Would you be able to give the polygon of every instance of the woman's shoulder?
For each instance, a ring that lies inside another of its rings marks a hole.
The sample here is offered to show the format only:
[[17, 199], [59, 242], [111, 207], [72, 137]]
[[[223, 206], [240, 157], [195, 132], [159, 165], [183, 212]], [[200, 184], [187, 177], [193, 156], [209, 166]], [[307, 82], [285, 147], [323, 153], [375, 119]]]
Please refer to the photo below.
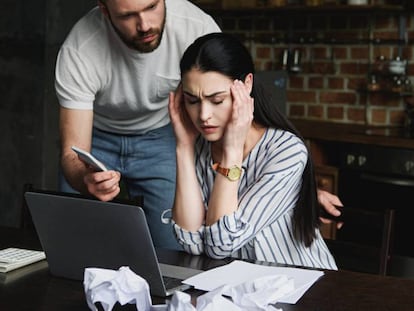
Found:
[[278, 170], [280, 170], [280, 164], [291, 169], [306, 162], [308, 155], [307, 147], [301, 138], [291, 132], [280, 129], [268, 128], [265, 133], [260, 144], [256, 150], [254, 158], [263, 165], [263, 168], [274, 168], [274, 164], [278, 166]]
[[302, 139], [295, 134], [286, 130], [274, 128], [268, 128], [265, 132], [264, 137], [264, 141], [274, 142], [285, 143], [291, 143], [295, 144], [304, 145], [304, 143]]
[[259, 149], [265, 149], [269, 157], [276, 157], [280, 158], [291, 157], [306, 157], [308, 152], [307, 153], [307, 148], [304, 142], [300, 137], [293, 133], [282, 129], [269, 128], [267, 129], [261, 142]]

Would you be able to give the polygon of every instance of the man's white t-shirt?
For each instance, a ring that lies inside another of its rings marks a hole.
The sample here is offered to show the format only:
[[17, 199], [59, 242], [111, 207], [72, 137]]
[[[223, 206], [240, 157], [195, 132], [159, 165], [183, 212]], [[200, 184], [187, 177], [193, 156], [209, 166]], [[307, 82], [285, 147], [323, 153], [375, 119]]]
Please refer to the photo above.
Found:
[[184, 51], [197, 37], [208, 33], [220, 31], [219, 27], [211, 17], [186, 0], [166, 0], [166, 23], [162, 39], [159, 47], [151, 53], [140, 53], [127, 47], [116, 33], [108, 19], [103, 16], [97, 7], [93, 9], [75, 25], [60, 49], [57, 60], [55, 86], [60, 105], [64, 108], [94, 110], [94, 126], [105, 131], [121, 134], [142, 134], [150, 130], [164, 126], [169, 123], [168, 108], [168, 94], [176, 88], [180, 80], [179, 62]]

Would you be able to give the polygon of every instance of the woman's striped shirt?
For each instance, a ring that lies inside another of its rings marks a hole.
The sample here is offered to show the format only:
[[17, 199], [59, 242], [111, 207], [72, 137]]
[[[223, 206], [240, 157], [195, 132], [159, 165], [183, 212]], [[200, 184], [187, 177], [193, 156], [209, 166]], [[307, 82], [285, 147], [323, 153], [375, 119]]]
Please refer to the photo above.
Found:
[[[302, 174], [306, 164], [308, 153], [303, 141], [290, 132], [276, 129], [267, 129], [263, 136], [243, 162], [243, 172], [238, 189], [239, 207], [233, 214], [224, 216], [211, 226], [203, 226], [196, 232], [189, 232], [174, 224], [174, 228], [179, 241], [187, 252], [194, 254], [206, 253], [209, 257], [218, 258], [231, 257], [326, 269], [337, 269], [335, 261], [328, 249], [319, 231], [316, 234], [316, 238], [310, 247], [306, 247], [302, 242], [295, 239], [293, 228], [293, 211], [300, 190], [302, 179]], [[213, 186], [216, 172], [212, 168], [212, 159], [209, 142], [200, 137], [197, 142], [195, 150], [196, 160], [196, 171], [206, 208]]]

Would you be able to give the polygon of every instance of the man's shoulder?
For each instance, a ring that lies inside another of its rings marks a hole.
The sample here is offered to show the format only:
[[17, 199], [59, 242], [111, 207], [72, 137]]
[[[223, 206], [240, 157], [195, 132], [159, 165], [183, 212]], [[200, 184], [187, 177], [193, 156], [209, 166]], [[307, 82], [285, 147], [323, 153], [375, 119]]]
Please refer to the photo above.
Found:
[[214, 19], [195, 5], [186, 0], [166, 0], [167, 19], [165, 29], [167, 36], [175, 37], [175, 42], [182, 43], [177, 45], [186, 47], [193, 42], [195, 38], [208, 33], [221, 31]]
[[101, 41], [100, 37], [104, 36], [105, 27], [103, 27], [104, 19], [103, 19], [98, 7], [92, 9], [80, 19], [75, 23], [65, 41], [64, 44], [69, 44], [73, 47], [79, 47], [83, 45], [89, 41], [94, 39]]
[[194, 4], [187, 0], [166, 0], [167, 16], [170, 15], [176, 18], [180, 18], [190, 20], [197, 20], [201, 22], [206, 22], [206, 21], [210, 22], [211, 16]]

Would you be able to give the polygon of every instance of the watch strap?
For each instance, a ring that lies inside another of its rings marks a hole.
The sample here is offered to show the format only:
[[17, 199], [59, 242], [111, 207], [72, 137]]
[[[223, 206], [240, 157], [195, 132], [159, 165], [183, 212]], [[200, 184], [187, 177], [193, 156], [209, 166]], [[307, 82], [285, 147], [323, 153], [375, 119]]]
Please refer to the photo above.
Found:
[[220, 166], [220, 163], [214, 163], [212, 166], [213, 170], [221, 174], [227, 178], [231, 181], [236, 181], [240, 179], [242, 171], [242, 169], [236, 165], [233, 166], [229, 168], [225, 168]]
[[227, 177], [230, 170], [229, 168], [224, 168], [220, 166], [220, 163], [214, 163], [212, 166], [215, 171]]

